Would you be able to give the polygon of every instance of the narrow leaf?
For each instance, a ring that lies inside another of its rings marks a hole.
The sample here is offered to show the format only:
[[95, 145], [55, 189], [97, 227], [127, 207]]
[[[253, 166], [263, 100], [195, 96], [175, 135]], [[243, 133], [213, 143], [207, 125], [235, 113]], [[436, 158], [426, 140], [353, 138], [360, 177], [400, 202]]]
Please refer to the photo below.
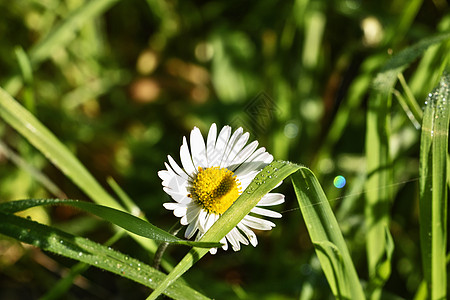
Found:
[[428, 97], [423, 119], [421, 140], [420, 157], [420, 230], [422, 257], [423, 269], [428, 292], [428, 297], [432, 299], [445, 299], [447, 290], [446, 257], [447, 235], [447, 167], [449, 120], [450, 76], [443, 75], [439, 85]]
[[[31, 244], [44, 250], [70, 258], [102, 269], [132, 280], [153, 289], [163, 282], [166, 276], [162, 273], [139, 261], [118, 252], [109, 247], [104, 246], [84, 238], [75, 236], [45, 225], [7, 213], [0, 211], [0, 234], [6, 235], [25, 243]], [[187, 286], [179, 282], [176, 282], [165, 290], [165, 294], [171, 298], [188, 300], [193, 299], [209, 299]]]
[[316, 252], [321, 263], [322, 268], [334, 294], [339, 299], [365, 299], [365, 297], [349, 252], [333, 212], [321, 187], [313, 173], [308, 169], [304, 168], [295, 173], [291, 178], [300, 208], [312, 242], [316, 247]]
[[150, 223], [128, 213], [108, 207], [82, 201], [53, 199], [29, 199], [27, 200], [13, 201], [0, 204], [0, 211], [8, 213], [13, 213], [37, 206], [46, 205], [65, 205], [75, 207], [84, 210], [123, 228], [126, 230], [138, 235], [154, 240], [163, 242], [208, 248], [217, 247], [221, 245], [220, 243], [202, 243], [183, 240], [155, 226]]

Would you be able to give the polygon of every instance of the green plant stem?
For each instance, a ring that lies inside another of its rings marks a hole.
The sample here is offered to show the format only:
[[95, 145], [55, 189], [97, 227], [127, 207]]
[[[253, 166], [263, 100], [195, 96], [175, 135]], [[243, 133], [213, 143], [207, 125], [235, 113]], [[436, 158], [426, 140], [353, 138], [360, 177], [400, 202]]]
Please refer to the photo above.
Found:
[[[160, 268], [161, 261], [164, 253], [169, 245], [170, 244], [166, 242], [162, 242], [158, 247], [156, 252], [154, 256], [153, 265], [152, 265], [155, 269], [159, 270]], [[169, 231], [169, 233], [170, 233], [176, 236], [178, 233], [183, 227], [180, 222], [175, 223]]]

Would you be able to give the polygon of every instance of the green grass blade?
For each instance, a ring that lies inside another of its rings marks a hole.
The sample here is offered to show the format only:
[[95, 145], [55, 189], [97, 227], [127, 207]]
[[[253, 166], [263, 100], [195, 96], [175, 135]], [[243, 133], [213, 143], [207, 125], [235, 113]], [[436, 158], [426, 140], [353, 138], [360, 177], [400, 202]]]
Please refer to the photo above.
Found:
[[[81, 237], [74, 236], [51, 227], [40, 224], [33, 221], [0, 211], [0, 233], [14, 238], [25, 243], [31, 244], [44, 250], [70, 258], [102, 269], [132, 280], [153, 289], [163, 282], [166, 276], [162, 273], [139, 261], [133, 258], [129, 257], [110, 248]], [[209, 299], [187, 286], [178, 282], [176, 282], [165, 290], [165, 294], [170, 297], [176, 299]]]
[[68, 177], [96, 202], [99, 204], [112, 207], [118, 209], [123, 209], [100, 185], [79, 161], [47, 128], [28, 111], [24, 108], [0, 87], [0, 115], [5, 121], [22, 135], [43, 154]]
[[97, 216], [135, 234], [157, 241], [184, 245], [209, 248], [222, 246], [220, 243], [202, 243], [183, 240], [135, 216], [116, 209], [87, 202], [74, 200], [46, 199], [26, 199], [28, 200], [13, 201], [2, 203], [0, 205], [0, 211], [11, 213], [25, 210], [32, 207], [46, 205], [65, 205], [74, 207], [81, 209]]
[[373, 83], [373, 90], [369, 99], [369, 108], [367, 114], [366, 154], [368, 178], [366, 184], [366, 189], [375, 192], [367, 193], [365, 213], [367, 225], [367, 250], [371, 297], [377, 300], [381, 294], [381, 288], [390, 276], [389, 268], [384, 267], [382, 272], [379, 266], [384, 266], [389, 258], [386, 231], [389, 225], [391, 190], [386, 188], [379, 188], [390, 186], [392, 182], [392, 165], [389, 151], [390, 123], [389, 119], [392, 91], [401, 72], [427, 49], [432, 45], [444, 42], [450, 38], [450, 34], [446, 33], [427, 38], [393, 56], [376, 76]]
[[[47, 291], [44, 295], [39, 298], [39, 300], [48, 300], [61, 299], [66, 294], [73, 284], [74, 280], [81, 274], [85, 272], [91, 266], [83, 262], [79, 262], [70, 268], [69, 272], [66, 274]], [[126, 231], [122, 230], [117, 232], [102, 245], [106, 246], [110, 246], [121, 238]]]
[[427, 100], [422, 127], [420, 154], [420, 231], [423, 269], [428, 291], [428, 298], [433, 299], [446, 299], [447, 285], [446, 262], [447, 230], [447, 167], [449, 120], [450, 78], [447, 74], [441, 77], [440, 84]]
[[300, 170], [291, 177], [299, 205], [312, 242], [315, 245], [317, 254], [333, 293], [339, 299], [365, 299], [365, 297], [349, 252], [335, 217], [326, 197], [321, 187], [313, 173], [308, 169], [305, 168]]
[[379, 299], [382, 287], [389, 277], [390, 273], [383, 272], [378, 268], [382, 265], [389, 264], [387, 250], [386, 230], [388, 230], [390, 221], [390, 206], [392, 198], [392, 189], [379, 187], [389, 187], [392, 183], [393, 174], [391, 157], [389, 151], [390, 127], [390, 107], [391, 99], [390, 88], [383, 91], [374, 90], [369, 100], [369, 107], [367, 113], [366, 144], [366, 151], [367, 171], [368, 175], [365, 188], [371, 192], [366, 194], [365, 215], [367, 232], [366, 249], [368, 262], [369, 276], [369, 283], [372, 299]]
[[[205, 234], [200, 241], [203, 242], [215, 242], [219, 241], [234, 227], [242, 220], [259, 201], [262, 197], [270, 191], [285, 178], [302, 167], [298, 165], [289, 162], [275, 161], [270, 164], [261, 171], [247, 188], [232, 205]], [[156, 299], [162, 293], [178, 278], [183, 274], [194, 264], [204, 256], [209, 251], [206, 249], [194, 248], [180, 261], [166, 278], [154, 291], [147, 299]]]

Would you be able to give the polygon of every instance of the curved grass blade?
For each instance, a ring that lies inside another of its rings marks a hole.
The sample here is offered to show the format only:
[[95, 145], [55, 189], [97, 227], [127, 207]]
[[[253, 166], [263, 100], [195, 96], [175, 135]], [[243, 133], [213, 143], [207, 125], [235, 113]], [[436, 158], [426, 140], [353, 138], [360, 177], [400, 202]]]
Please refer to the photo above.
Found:
[[126, 230], [138, 235], [154, 240], [164, 242], [191, 246], [209, 248], [222, 246], [220, 243], [202, 243], [183, 240], [133, 215], [108, 207], [82, 201], [53, 199], [29, 199], [27, 200], [13, 201], [0, 204], [0, 211], [8, 213], [13, 213], [37, 206], [46, 205], [65, 205], [74, 207], [81, 209], [108, 221]]
[[[219, 241], [248, 214], [253, 207], [258, 203], [261, 198], [275, 187], [284, 179], [291, 174], [301, 168], [306, 168], [299, 165], [288, 162], [279, 161], [275, 161], [264, 168], [255, 178], [252, 182], [233, 204], [205, 234], [200, 241], [203, 242], [214, 242]], [[208, 249], [195, 248], [190, 251], [178, 264], [160, 285], [154, 291], [147, 299], [155, 299], [169, 287], [178, 278], [207, 253]]]
[[291, 177], [299, 205], [312, 242], [316, 248], [316, 252], [321, 263], [321, 265], [335, 297], [339, 299], [366, 299], [349, 252], [333, 212], [323, 191], [315, 176], [309, 169], [304, 168], [299, 170]]
[[[0, 233], [11, 237], [25, 243], [31, 244], [44, 250], [70, 258], [99, 268], [116, 274], [122, 277], [127, 278], [153, 289], [163, 282], [166, 276], [162, 273], [139, 261], [133, 258], [129, 257], [110, 248], [81, 237], [74, 236], [51, 227], [26, 219], [0, 211]], [[197, 299], [199, 300], [208, 298], [180, 282], [176, 282], [165, 290], [165, 294], [171, 298], [183, 300]]]
[[419, 204], [420, 210], [420, 232], [423, 268], [425, 280], [427, 284], [428, 298], [433, 299], [445, 299], [447, 291], [446, 256], [447, 236], [447, 182], [448, 178], [447, 167], [448, 144], [450, 109], [450, 75], [443, 75], [440, 84], [427, 100], [427, 105], [425, 109], [422, 127], [420, 154], [420, 200]]

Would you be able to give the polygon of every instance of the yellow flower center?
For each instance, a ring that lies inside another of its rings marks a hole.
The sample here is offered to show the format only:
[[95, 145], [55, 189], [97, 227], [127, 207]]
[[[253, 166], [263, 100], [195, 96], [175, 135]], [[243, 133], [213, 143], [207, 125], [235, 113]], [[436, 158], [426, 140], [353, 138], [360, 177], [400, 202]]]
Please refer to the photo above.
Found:
[[225, 168], [213, 167], [204, 169], [199, 166], [198, 171], [199, 171], [190, 189], [191, 194], [187, 195], [190, 197], [210, 213], [219, 214], [223, 214], [234, 202], [240, 194], [241, 190], [241, 184], [232, 171]]

